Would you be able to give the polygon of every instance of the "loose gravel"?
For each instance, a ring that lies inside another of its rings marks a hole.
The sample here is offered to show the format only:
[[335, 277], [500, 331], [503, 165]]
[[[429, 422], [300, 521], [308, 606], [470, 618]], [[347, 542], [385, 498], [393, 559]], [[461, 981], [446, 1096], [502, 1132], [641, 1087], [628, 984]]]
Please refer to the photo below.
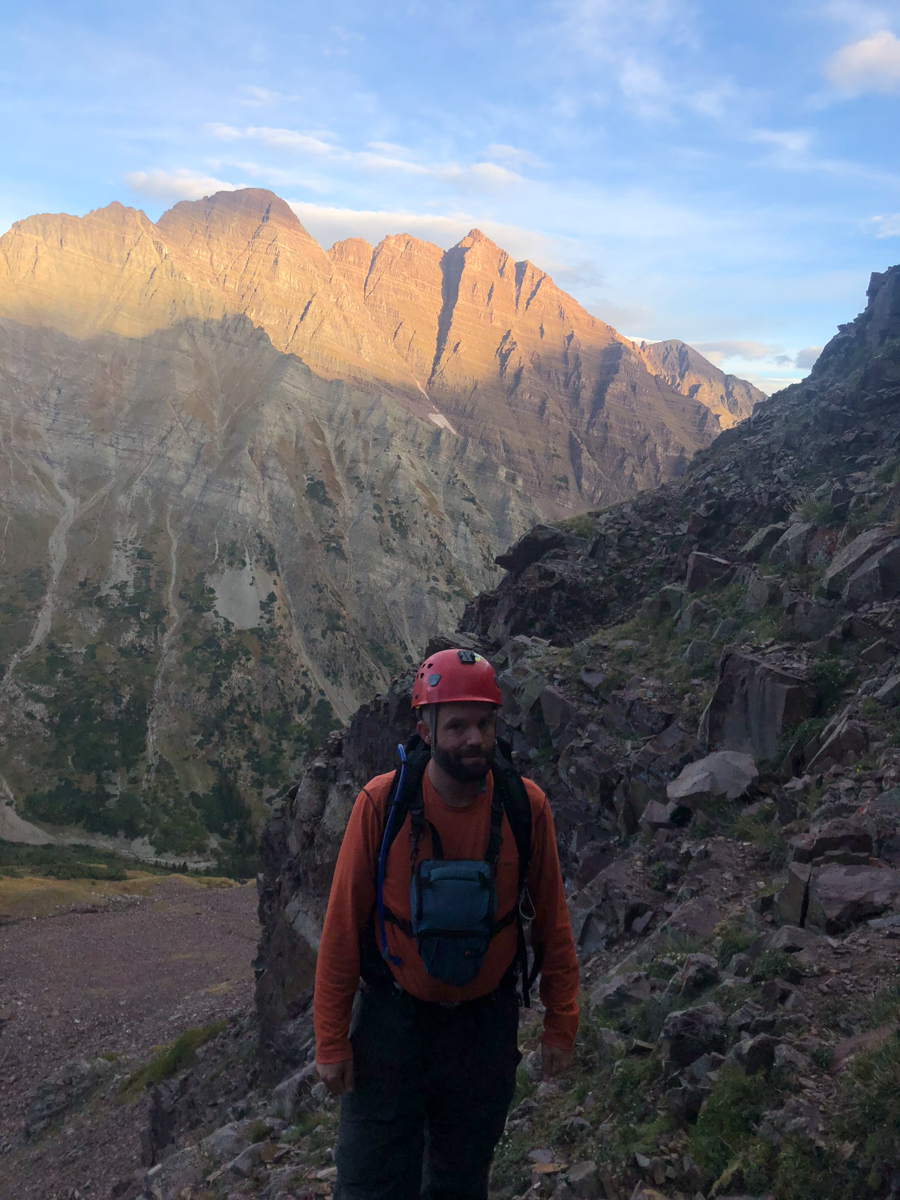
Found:
[[147, 1101], [89, 1103], [28, 1145], [23, 1143], [22, 1130], [29, 1097], [37, 1085], [70, 1062], [117, 1055], [116, 1071], [138, 1065], [186, 1030], [247, 1009], [252, 1005], [254, 959], [259, 934], [254, 884], [211, 888], [191, 879], [163, 876], [150, 895], [111, 902], [99, 896], [98, 911], [74, 911], [51, 917], [20, 920], [0, 927], [0, 1200], [61, 1200], [77, 1191], [87, 1200], [109, 1197], [116, 1184], [134, 1175], [141, 1165], [140, 1133], [145, 1121]]

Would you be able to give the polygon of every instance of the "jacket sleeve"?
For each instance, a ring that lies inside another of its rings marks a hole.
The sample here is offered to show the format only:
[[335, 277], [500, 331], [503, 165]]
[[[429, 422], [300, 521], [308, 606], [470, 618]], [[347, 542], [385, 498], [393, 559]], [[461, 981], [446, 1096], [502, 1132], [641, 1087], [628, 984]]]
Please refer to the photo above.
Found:
[[559, 863], [552, 817], [546, 797], [528, 780], [528, 790], [533, 799], [540, 797], [539, 803], [533, 803], [534, 827], [532, 859], [528, 879], [528, 885], [535, 912], [532, 928], [533, 943], [543, 949], [541, 970], [540, 997], [545, 1009], [543, 1043], [565, 1049], [571, 1049], [577, 1031], [579, 1013], [577, 1001], [579, 973]]
[[314, 996], [314, 1023], [316, 1043], [316, 1060], [323, 1063], [334, 1063], [353, 1058], [348, 1036], [353, 1002], [359, 982], [359, 938], [370, 917], [375, 901], [376, 856], [379, 843], [381, 820], [372, 794], [364, 788], [355, 801], [342, 842], [334, 873], [317, 957]]

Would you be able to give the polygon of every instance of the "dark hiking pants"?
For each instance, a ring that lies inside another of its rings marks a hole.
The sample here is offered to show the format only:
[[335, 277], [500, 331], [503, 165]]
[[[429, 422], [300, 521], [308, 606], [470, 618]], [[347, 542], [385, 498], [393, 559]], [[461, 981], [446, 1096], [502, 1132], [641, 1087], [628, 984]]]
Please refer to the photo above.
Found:
[[451, 1008], [421, 1002], [395, 988], [364, 988], [358, 999], [350, 1038], [353, 1049], [355, 1090], [342, 1097], [336, 1160], [338, 1172], [335, 1200], [483, 1200], [487, 1197], [490, 1165], [514, 1093], [516, 1070], [520, 1057], [517, 1047], [518, 999], [514, 986], [505, 986], [490, 996]]

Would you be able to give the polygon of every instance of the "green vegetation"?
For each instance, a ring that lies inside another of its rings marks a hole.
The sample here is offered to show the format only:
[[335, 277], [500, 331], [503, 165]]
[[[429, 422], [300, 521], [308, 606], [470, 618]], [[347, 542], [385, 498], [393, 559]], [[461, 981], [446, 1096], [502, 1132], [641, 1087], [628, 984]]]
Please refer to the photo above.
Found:
[[[766, 1164], [770, 1150], [768, 1144], [753, 1135], [766, 1106], [766, 1080], [760, 1075], [748, 1077], [735, 1067], [722, 1067], [719, 1078], [689, 1135], [690, 1154], [700, 1167], [715, 1179], [725, 1176], [726, 1171], [733, 1175], [738, 1167], [749, 1166], [751, 1178], [747, 1179], [746, 1186], [752, 1191], [762, 1190], [766, 1184], [765, 1176], [756, 1177], [758, 1166]], [[764, 1164], [759, 1164], [761, 1146], [765, 1152]]]
[[318, 504], [328, 508], [335, 508], [334, 502], [329, 495], [324, 480], [314, 478], [307, 481], [305, 489], [306, 495]]
[[119, 1094], [122, 1099], [131, 1099], [138, 1095], [145, 1087], [159, 1083], [187, 1069], [194, 1063], [198, 1049], [225, 1031], [227, 1023], [223, 1018], [200, 1028], [193, 1028], [186, 1031], [175, 1041], [162, 1049], [144, 1066], [129, 1076], [121, 1086]]
[[821, 708], [827, 712], [834, 708], [842, 697], [845, 690], [852, 682], [856, 675], [855, 670], [843, 663], [835, 656], [823, 656], [815, 662], [812, 672], [812, 679], [819, 693]]
[[133, 869], [139, 865], [141, 870], [162, 874], [169, 873], [168, 869], [139, 864], [110, 852], [83, 845], [56, 845], [28, 846], [0, 841], [0, 872], [6, 876], [33, 875], [62, 879], [124, 880], [128, 869]]

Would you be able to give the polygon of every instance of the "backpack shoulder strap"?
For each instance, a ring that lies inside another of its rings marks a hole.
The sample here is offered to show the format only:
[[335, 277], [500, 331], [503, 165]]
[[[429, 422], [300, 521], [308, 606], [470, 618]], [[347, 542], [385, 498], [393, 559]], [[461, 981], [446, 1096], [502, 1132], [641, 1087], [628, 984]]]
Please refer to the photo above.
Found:
[[507, 743], [500, 739], [496, 742], [491, 766], [495, 786], [498, 790], [517, 847], [519, 863], [518, 891], [520, 898], [526, 886], [532, 851], [532, 812], [530, 799], [521, 777], [512, 764], [511, 749]]
[[[385, 803], [384, 816], [383, 851], [387, 853], [398, 835], [414, 800], [420, 792], [423, 777], [431, 756], [430, 749], [416, 733], [405, 746], [406, 760], [395, 772]], [[401, 778], [403, 782], [402, 793], [398, 794]], [[388, 822], [388, 816], [393, 811], [392, 821]]]
[[507, 742], [497, 738], [492, 763], [492, 773], [517, 846], [519, 864], [517, 897], [514, 912], [518, 936], [518, 969], [521, 977], [522, 1005], [530, 1009], [530, 989], [540, 971], [540, 962], [537, 953], [530, 971], [522, 910], [531, 858], [533, 828], [531, 802], [521, 777], [513, 765], [511, 748]]
[[376, 912], [378, 924], [379, 941], [382, 957], [399, 966], [400, 960], [388, 954], [385, 921], [390, 915], [384, 904], [384, 875], [388, 853], [421, 789], [422, 779], [430, 757], [430, 750], [417, 734], [403, 747], [397, 747], [402, 762], [395, 774], [385, 802], [383, 831], [379, 851], [376, 881]]

